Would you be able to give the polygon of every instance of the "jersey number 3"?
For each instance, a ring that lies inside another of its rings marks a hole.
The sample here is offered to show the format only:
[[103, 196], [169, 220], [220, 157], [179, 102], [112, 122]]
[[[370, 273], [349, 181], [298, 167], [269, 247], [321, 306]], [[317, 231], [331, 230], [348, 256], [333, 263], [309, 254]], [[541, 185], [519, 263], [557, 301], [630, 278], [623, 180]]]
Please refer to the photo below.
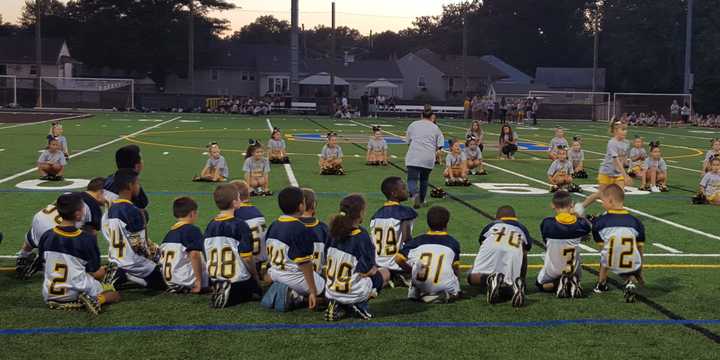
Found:
[[373, 231], [374, 238], [376, 247], [376, 252], [378, 256], [395, 256], [398, 252], [397, 239], [396, 230], [392, 227], [388, 227], [386, 230], [382, 227], [376, 227]]

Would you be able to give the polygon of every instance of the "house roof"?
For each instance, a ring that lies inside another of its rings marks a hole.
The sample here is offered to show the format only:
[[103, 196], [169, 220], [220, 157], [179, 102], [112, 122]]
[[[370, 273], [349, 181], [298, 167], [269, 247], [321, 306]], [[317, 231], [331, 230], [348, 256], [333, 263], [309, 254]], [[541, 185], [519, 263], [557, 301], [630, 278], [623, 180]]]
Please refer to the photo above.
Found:
[[[463, 55], [444, 55], [438, 54], [428, 49], [422, 49], [414, 52], [414, 55], [419, 57], [448, 76], [457, 77], [463, 76]], [[480, 57], [474, 56], [467, 56], [465, 62], [466, 76], [473, 78], [489, 78], [495, 80], [509, 77], [506, 74]]]
[[255, 69], [260, 59], [266, 61], [273, 58], [283, 59], [289, 57], [289, 48], [275, 45], [253, 44], [238, 44], [234, 43], [230, 44], [226, 43], [212, 48], [206, 51], [200, 58], [198, 65], [200, 67], [229, 68], [234, 68]]
[[497, 57], [492, 55], [486, 55], [479, 58], [490, 64], [508, 76], [505, 79], [501, 80], [518, 84], [529, 84], [533, 81], [532, 77], [528, 75]]
[[[33, 37], [27, 36], [9, 36], [5, 37], [0, 37], [0, 63], [13, 64], [35, 64], [35, 41]], [[57, 64], [62, 47], [65, 42], [62, 38], [44, 38], [42, 41], [42, 53], [41, 60], [43, 64]]]
[[[538, 83], [543, 83], [554, 89], [580, 89], [587, 90], [592, 89], [593, 68], [561, 68], [539, 67], [536, 70], [535, 81]], [[598, 68], [597, 85], [597, 89], [601, 90], [605, 89], [606, 70], [603, 68]]]

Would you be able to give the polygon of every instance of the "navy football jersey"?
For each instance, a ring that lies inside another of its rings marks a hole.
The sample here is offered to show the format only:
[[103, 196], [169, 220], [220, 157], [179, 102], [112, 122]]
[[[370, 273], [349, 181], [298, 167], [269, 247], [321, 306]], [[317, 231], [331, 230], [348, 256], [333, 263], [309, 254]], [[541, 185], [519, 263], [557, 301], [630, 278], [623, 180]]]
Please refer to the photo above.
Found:
[[299, 264], [313, 260], [314, 246], [314, 242], [315, 236], [311, 229], [307, 228], [304, 223], [297, 218], [284, 215], [271, 224], [266, 234], [266, 238], [269, 260], [269, 271], [272, 277], [286, 273], [302, 273], [297, 264]]
[[109, 244], [108, 257], [110, 262], [125, 270], [134, 276], [143, 278], [149, 276], [157, 265], [146, 257], [149, 249], [145, 220], [141, 210], [128, 200], [118, 199], [113, 201], [111, 206], [103, 220], [102, 232]]
[[[114, 174], [107, 177], [103, 188], [105, 196], [108, 201], [112, 201], [118, 198], [119, 191], [114, 181]], [[141, 187], [138, 195], [131, 199], [133, 204], [139, 208], [144, 209], [149, 205], [149, 200], [142, 187]]]
[[204, 252], [208, 268], [208, 274], [211, 279], [218, 280], [223, 280], [233, 282], [241, 282], [250, 279], [252, 275], [250, 271], [246, 266], [242, 258], [252, 258], [252, 241], [250, 229], [246, 222], [233, 216], [218, 216], [209, 223], [204, 234]]
[[590, 222], [583, 218], [578, 218], [574, 215], [569, 213], [560, 213], [553, 217], [547, 217], [541, 222], [540, 229], [543, 240], [546, 245], [546, 249], [544, 259], [544, 265], [538, 276], [538, 282], [542, 284], [552, 281], [558, 278], [563, 274], [573, 274], [579, 271], [581, 262], [580, 256], [579, 245], [584, 237], [588, 236], [592, 230]]
[[609, 210], [607, 213], [597, 218], [593, 223], [593, 236], [596, 242], [603, 245], [601, 257], [601, 263], [617, 274], [621, 274], [634, 272], [640, 269], [642, 264], [642, 257], [639, 250], [638, 244], [645, 242], [645, 230], [643, 224], [626, 210]]
[[459, 267], [460, 253], [460, 246], [457, 240], [445, 232], [435, 232], [431, 231], [426, 234], [420, 236], [407, 243], [396, 257], [404, 258], [412, 268], [412, 280], [413, 286], [422, 293], [436, 293], [442, 291], [446, 291], [452, 294], [456, 294], [460, 291], [459, 282], [454, 270]]
[[340, 240], [332, 239], [328, 246], [326, 272], [327, 279], [326, 286], [326, 296], [343, 304], [352, 304], [368, 300], [372, 290], [372, 280], [366, 276], [376, 265], [376, 255], [373, 243], [367, 231], [362, 228], [353, 230], [350, 236]]
[[234, 213], [235, 217], [245, 221], [250, 229], [253, 243], [253, 255], [259, 263], [267, 260], [266, 239], [266, 222], [264, 217], [258, 208], [248, 203], [243, 203]]
[[85, 191], [79, 193], [83, 201], [85, 210], [84, 214], [83, 219], [84, 224], [97, 231], [101, 231], [102, 213], [102, 209], [100, 204], [98, 204], [97, 200]]
[[313, 242], [314, 251], [313, 254], [313, 267], [316, 272], [322, 275], [326, 260], [326, 254], [327, 244], [329, 240], [329, 227], [324, 223], [313, 217], [309, 217], [300, 219], [305, 225], [305, 226], [311, 230], [315, 236]]
[[194, 286], [195, 281], [195, 277], [189, 253], [192, 251], [198, 251], [202, 252], [204, 249], [204, 237], [200, 229], [194, 225], [182, 222], [178, 222], [172, 226], [170, 231], [166, 235], [160, 247], [161, 251], [161, 265], [163, 272], [163, 276], [167, 284], [189, 287]]
[[[376, 260], [378, 266], [387, 268], [393, 270], [401, 270], [395, 262], [394, 256], [399, 253], [403, 246], [402, 240], [403, 236], [401, 223], [411, 221], [411, 230], [414, 221], [417, 217], [417, 212], [413, 209], [393, 201], [389, 201], [372, 216], [370, 223], [370, 227], [377, 257]], [[407, 240], [412, 239], [412, 234], [408, 234]]]

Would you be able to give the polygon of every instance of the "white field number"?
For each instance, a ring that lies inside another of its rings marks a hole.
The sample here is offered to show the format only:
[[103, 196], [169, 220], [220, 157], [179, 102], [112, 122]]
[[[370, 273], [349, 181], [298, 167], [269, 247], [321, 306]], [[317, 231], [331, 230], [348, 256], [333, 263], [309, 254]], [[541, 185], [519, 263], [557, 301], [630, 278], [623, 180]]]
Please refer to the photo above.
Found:
[[473, 183], [473, 185], [481, 189], [494, 193], [508, 194], [535, 195], [547, 194], [549, 189], [541, 189], [533, 187], [527, 184], [517, 183]]

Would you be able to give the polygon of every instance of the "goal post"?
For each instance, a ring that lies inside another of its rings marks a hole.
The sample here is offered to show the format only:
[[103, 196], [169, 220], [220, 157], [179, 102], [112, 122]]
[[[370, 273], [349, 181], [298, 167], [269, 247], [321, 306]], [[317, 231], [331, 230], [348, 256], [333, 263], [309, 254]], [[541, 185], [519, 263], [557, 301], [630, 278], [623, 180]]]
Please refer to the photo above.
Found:
[[675, 100], [680, 107], [686, 104], [690, 107], [690, 114], [693, 114], [692, 94], [687, 94], [679, 93], [675, 94], [669, 93], [615, 93], [613, 96], [613, 115], [619, 117], [625, 114], [630, 114], [634, 113], [638, 114], [645, 113], [647, 114], [656, 113], [663, 116], [670, 121], [676, 122], [680, 119], [674, 119], [671, 109]]
[[6, 106], [13, 107], [17, 106], [17, 77], [12, 75], [0, 75], [0, 107], [4, 107]]
[[134, 99], [134, 79], [82, 78], [55, 77], [40, 77], [40, 108], [45, 108], [68, 109], [66, 108], [97, 110], [129, 110], [135, 108]]
[[567, 120], [578, 120], [609, 121], [611, 112], [611, 93], [607, 92], [558, 91], [546, 91], [530, 90], [529, 97], [538, 100], [539, 106], [537, 115], [539, 119]]

